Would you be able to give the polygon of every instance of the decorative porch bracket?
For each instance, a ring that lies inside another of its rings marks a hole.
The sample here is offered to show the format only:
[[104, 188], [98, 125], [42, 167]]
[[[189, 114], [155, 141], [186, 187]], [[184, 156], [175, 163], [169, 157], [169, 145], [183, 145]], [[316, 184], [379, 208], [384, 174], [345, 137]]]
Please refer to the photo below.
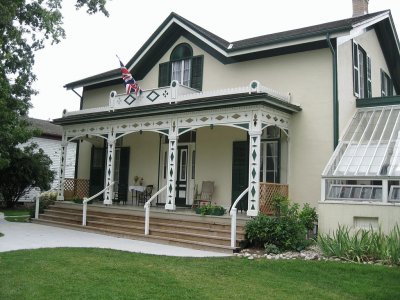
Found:
[[248, 205], [247, 216], [257, 216], [259, 211], [260, 182], [260, 155], [261, 139], [261, 135], [262, 131], [261, 130], [253, 130], [249, 132], [250, 141], [249, 150], [249, 180]]
[[170, 128], [170, 133], [168, 137], [169, 139], [168, 161], [167, 184], [167, 197], [166, 202], [165, 209], [170, 210], [175, 210], [176, 208], [175, 202], [176, 190], [176, 183], [177, 163], [176, 163], [178, 151], [177, 150], [177, 144], [178, 140], [177, 129], [175, 125], [175, 121], [173, 121], [173, 125], [171, 129]]
[[66, 159], [68, 142], [66, 138], [65, 134], [64, 134], [62, 139], [61, 148], [60, 166], [59, 169], [59, 179], [57, 195], [57, 200], [59, 201], [63, 201], [64, 199], [64, 187], [65, 179]]
[[[109, 186], [113, 182], [114, 178], [114, 172], [115, 150], [115, 136], [112, 129], [112, 131], [107, 140], [106, 173], [106, 175], [105, 188]], [[112, 205], [112, 197], [114, 188], [112, 185], [111, 187], [105, 190], [104, 193], [104, 202], [102, 202], [106, 205]]]

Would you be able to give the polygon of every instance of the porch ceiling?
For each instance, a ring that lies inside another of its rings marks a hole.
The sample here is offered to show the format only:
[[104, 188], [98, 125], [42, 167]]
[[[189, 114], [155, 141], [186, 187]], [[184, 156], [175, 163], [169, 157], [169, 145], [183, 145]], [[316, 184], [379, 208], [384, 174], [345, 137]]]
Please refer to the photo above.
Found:
[[266, 107], [277, 109], [286, 113], [295, 113], [301, 111], [301, 107], [285, 101], [280, 100], [270, 96], [268, 93], [242, 93], [238, 94], [220, 96], [207, 97], [200, 99], [187, 100], [185, 101], [169, 104], [156, 104], [139, 107], [122, 109], [114, 111], [107, 111], [67, 116], [65, 117], [53, 120], [54, 124], [65, 125], [69, 125], [87, 123], [101, 121], [105, 121], [136, 117], [141, 117], [150, 116], [207, 110], [255, 105], [262, 105]]

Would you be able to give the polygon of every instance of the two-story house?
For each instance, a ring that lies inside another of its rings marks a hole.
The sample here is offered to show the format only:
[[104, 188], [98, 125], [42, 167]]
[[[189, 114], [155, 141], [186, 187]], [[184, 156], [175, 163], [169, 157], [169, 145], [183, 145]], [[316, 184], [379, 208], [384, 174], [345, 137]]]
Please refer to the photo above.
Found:
[[[145, 185], [152, 184], [155, 192], [166, 186], [157, 201], [169, 210], [192, 205], [203, 181], [214, 182], [212, 202], [228, 208], [247, 187], [245, 203], [248, 216], [256, 216], [260, 209], [260, 192], [265, 183], [288, 185], [290, 200], [299, 203], [309, 203], [318, 209], [320, 230], [327, 233], [339, 224], [363, 226], [381, 224], [386, 231], [400, 218], [400, 150], [398, 134], [400, 126], [400, 46], [390, 10], [366, 14], [368, 1], [354, 0], [356, 9], [352, 18], [230, 42], [172, 12], [126, 65], [143, 90], [141, 94], [126, 95], [119, 68], [66, 84], [67, 89], [83, 88], [80, 111], [63, 112], [63, 117], [53, 121], [63, 127], [62, 161], [66, 162], [65, 155], [69, 141], [79, 140], [77, 178], [89, 179], [91, 196], [116, 181], [116, 185], [104, 191], [104, 204], [112, 204], [113, 195], [118, 192], [120, 198], [130, 197], [129, 186], [134, 185], [134, 176], [143, 177]], [[63, 200], [63, 171], [58, 200]]]

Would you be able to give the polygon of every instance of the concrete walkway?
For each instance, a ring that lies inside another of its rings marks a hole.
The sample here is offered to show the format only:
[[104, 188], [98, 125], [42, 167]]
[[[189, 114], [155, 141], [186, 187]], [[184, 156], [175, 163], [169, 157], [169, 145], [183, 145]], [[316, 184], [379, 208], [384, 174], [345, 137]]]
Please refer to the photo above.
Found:
[[207, 251], [198, 250], [143, 241], [115, 237], [92, 233], [37, 224], [12, 222], [5, 221], [1, 212], [0, 215], [0, 233], [5, 234], [0, 239], [0, 252], [26, 249], [69, 247], [98, 248], [112, 249], [133, 252], [160, 255], [190, 257], [206, 257], [229, 256], [229, 254]]

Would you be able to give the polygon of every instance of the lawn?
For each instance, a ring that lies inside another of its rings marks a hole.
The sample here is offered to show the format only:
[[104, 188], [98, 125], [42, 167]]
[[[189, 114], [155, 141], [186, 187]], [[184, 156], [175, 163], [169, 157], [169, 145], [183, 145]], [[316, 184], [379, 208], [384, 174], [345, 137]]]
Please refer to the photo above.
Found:
[[392, 267], [331, 262], [294, 260], [286, 261], [250, 260], [236, 257], [222, 258], [186, 258], [157, 256], [100, 249], [60, 248], [16, 251], [0, 253], [0, 299], [400, 299], [400, 268]]
[[11, 209], [9, 210], [0, 210], [0, 212], [4, 213], [5, 219], [6, 220], [12, 222], [29, 222], [30, 220], [30, 211], [25, 209]]

